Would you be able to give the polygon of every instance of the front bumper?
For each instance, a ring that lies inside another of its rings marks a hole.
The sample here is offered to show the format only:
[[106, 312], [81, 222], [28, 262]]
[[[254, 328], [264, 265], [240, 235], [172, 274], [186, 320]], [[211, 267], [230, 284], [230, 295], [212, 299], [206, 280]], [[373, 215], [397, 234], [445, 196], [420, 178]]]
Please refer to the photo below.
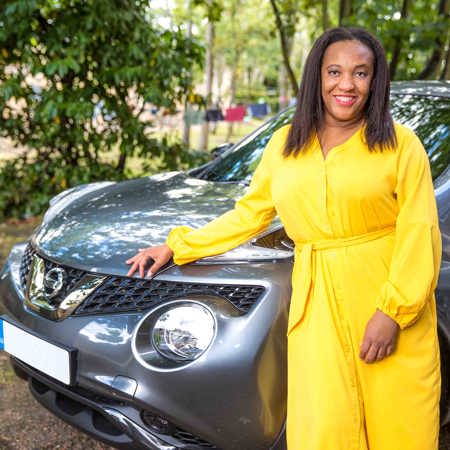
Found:
[[16, 359], [12, 359], [12, 364], [16, 371], [20, 373], [22, 378], [27, 378], [30, 391], [39, 403], [45, 407], [61, 419], [107, 444], [116, 448], [126, 450], [139, 450], [143, 449], [158, 450], [175, 450], [184, 446], [181, 442], [177, 446], [167, 443], [160, 438], [131, 419], [121, 411], [125, 403], [118, 401], [112, 401], [89, 392], [69, 388], [47, 377]]

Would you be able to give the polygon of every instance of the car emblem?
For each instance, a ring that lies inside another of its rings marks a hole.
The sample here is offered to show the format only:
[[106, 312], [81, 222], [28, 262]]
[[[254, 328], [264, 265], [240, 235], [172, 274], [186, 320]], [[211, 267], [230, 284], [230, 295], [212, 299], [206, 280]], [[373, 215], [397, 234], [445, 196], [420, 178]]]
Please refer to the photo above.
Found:
[[44, 277], [43, 283], [46, 297], [51, 298], [55, 297], [61, 290], [63, 288], [66, 277], [66, 273], [64, 269], [57, 267], [53, 268], [46, 273]]

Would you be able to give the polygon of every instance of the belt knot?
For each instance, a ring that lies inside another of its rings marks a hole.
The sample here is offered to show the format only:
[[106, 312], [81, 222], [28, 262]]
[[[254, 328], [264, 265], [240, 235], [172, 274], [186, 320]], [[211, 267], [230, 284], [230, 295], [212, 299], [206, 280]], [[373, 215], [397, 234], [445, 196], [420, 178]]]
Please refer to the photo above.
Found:
[[362, 234], [346, 237], [313, 241], [295, 241], [296, 265], [300, 264], [300, 270], [299, 277], [296, 281], [297, 286], [294, 287], [296, 295], [292, 297], [290, 308], [287, 334], [289, 335], [294, 328], [299, 324], [304, 315], [312, 282], [311, 263], [312, 265], [312, 253], [315, 251], [347, 247], [362, 244], [376, 240], [395, 233], [395, 227], [392, 226]]

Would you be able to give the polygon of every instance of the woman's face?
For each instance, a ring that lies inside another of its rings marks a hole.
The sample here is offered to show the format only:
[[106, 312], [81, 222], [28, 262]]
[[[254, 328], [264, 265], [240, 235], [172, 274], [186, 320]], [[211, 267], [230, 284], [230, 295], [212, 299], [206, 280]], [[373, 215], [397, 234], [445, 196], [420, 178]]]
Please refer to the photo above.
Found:
[[371, 50], [358, 40], [346, 40], [331, 44], [325, 51], [321, 69], [321, 93], [325, 110], [325, 125], [347, 125], [358, 122], [362, 119], [365, 105], [369, 97], [374, 65], [374, 56]]

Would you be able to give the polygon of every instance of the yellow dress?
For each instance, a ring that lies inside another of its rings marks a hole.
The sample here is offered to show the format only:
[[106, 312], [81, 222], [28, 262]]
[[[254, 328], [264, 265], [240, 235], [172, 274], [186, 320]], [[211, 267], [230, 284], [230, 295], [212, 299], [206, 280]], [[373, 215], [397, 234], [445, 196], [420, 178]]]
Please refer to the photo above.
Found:
[[[434, 296], [440, 264], [441, 244], [435, 199], [428, 159], [421, 143], [412, 131], [396, 123], [397, 148], [370, 152], [366, 146], [362, 128], [343, 144], [332, 148], [324, 160], [317, 137], [296, 157], [283, 158], [282, 151], [289, 127], [284, 127], [274, 133], [255, 172], [247, 193], [235, 203], [235, 208], [200, 228], [176, 227], [170, 233], [166, 242], [174, 252], [174, 263], [183, 264], [205, 256], [222, 253], [244, 242], [266, 228], [277, 213], [289, 236], [295, 243], [295, 260], [292, 277], [292, 295], [288, 328], [288, 399], [287, 438], [289, 450], [438, 450], [440, 376], [440, 365]], [[401, 327], [395, 352], [384, 360], [371, 364], [364, 363], [358, 356], [366, 325], [377, 308], [392, 317]]]

